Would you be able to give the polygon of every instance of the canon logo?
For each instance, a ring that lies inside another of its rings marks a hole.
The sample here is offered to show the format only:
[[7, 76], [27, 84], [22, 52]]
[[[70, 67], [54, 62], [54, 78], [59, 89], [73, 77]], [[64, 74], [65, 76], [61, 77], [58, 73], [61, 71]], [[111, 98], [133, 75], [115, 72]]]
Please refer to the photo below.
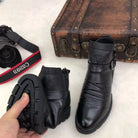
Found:
[[31, 65], [27, 62], [17, 68], [13, 70], [14, 75], [15, 74], [19, 73], [26, 68], [27, 68]]

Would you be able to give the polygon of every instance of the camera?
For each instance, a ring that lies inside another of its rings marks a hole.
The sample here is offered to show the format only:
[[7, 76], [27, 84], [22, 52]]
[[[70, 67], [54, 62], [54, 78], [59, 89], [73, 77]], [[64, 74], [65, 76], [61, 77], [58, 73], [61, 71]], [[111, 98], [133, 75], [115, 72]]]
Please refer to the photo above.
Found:
[[11, 68], [21, 62], [22, 60], [21, 56], [18, 50], [15, 46], [15, 43], [10, 40], [7, 38], [3, 36], [2, 35], [1, 33], [0, 38], [0, 67], [4, 68], [11, 67]]

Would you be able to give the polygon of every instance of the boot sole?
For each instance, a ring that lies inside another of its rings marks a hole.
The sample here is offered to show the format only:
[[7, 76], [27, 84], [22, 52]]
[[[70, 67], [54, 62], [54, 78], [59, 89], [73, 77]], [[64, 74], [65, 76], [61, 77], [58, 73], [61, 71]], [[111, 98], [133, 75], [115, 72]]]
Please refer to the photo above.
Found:
[[43, 89], [40, 81], [38, 77], [34, 75], [30, 74], [23, 76], [18, 82], [18, 83], [14, 88], [8, 102], [7, 110], [9, 110], [17, 100], [19, 100], [24, 92], [28, 94], [29, 94], [30, 100], [30, 101], [26, 108], [23, 110], [18, 119], [21, 128], [25, 128], [28, 130], [34, 131], [40, 134], [44, 133], [47, 129], [47, 128], [45, 125], [45, 119], [47, 115], [45, 114], [44, 110], [45, 110], [42, 105], [45, 105], [46, 103], [45, 99], [43, 99], [44, 95]]

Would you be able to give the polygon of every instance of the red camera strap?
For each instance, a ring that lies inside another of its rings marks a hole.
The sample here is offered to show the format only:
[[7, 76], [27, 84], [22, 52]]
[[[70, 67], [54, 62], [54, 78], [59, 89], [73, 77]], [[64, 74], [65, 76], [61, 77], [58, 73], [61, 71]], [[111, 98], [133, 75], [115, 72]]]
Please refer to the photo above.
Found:
[[14, 32], [10, 29], [7, 31], [6, 31], [3, 35], [13, 42], [18, 44], [19, 45], [23, 48], [32, 53], [32, 55], [31, 55], [27, 58], [21, 62], [5, 72], [1, 74], [0, 75], [0, 84], [3, 84], [17, 77], [25, 72], [31, 68], [35, 65], [41, 60], [41, 56], [40, 52], [39, 47], [27, 41], [20, 36], [16, 33]]

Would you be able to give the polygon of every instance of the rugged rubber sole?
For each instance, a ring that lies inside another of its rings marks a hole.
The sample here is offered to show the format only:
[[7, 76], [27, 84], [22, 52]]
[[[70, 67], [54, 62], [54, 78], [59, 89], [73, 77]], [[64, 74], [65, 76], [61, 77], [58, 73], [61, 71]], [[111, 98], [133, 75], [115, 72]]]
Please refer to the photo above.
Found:
[[8, 102], [7, 110], [9, 110], [16, 101], [19, 100], [24, 92], [28, 94], [29, 94], [30, 100], [30, 101], [27, 107], [23, 110], [18, 119], [21, 128], [25, 128], [28, 130], [34, 131], [40, 134], [44, 133], [47, 129], [45, 122], [46, 122], [46, 118], [48, 117], [49, 113], [49, 109], [46, 97], [45, 96], [42, 85], [40, 80], [37, 76], [30, 74], [28, 74], [24, 76], [18, 81], [18, 83], [14, 88]]
[[77, 117], [75, 117], [75, 121], [77, 130], [81, 133], [84, 134], [89, 134], [93, 133], [102, 126], [108, 117], [111, 111], [112, 107], [112, 95], [111, 98], [111, 102], [110, 107], [107, 113], [101, 121], [96, 125], [94, 126], [96, 127], [91, 126], [93, 127], [89, 128], [89, 130], [84, 130], [84, 127], [82, 130], [79, 126], [79, 124], [77, 120]]

